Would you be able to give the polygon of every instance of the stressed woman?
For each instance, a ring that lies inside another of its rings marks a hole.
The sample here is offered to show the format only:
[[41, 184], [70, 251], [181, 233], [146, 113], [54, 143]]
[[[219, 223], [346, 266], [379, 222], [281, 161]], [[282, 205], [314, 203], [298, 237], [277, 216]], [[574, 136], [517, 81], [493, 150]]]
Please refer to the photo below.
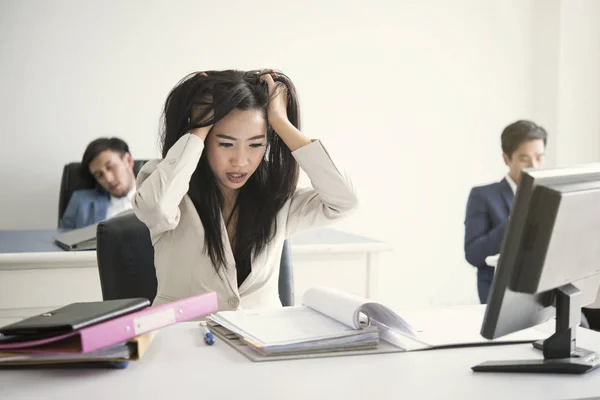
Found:
[[[299, 129], [299, 108], [295, 87], [286, 75], [270, 71], [241, 71], [227, 70], [196, 73], [186, 76], [169, 94], [164, 107], [162, 141], [162, 159], [148, 162], [139, 173], [133, 207], [136, 214], [149, 228], [154, 248], [158, 287], [155, 305], [211, 291], [218, 293], [219, 310], [281, 306], [278, 294], [279, 267], [284, 240], [296, 232], [324, 226], [344, 218], [357, 207], [357, 197], [351, 183], [336, 166], [320, 142], [306, 137]], [[296, 189], [300, 165], [313, 183], [311, 188]]]

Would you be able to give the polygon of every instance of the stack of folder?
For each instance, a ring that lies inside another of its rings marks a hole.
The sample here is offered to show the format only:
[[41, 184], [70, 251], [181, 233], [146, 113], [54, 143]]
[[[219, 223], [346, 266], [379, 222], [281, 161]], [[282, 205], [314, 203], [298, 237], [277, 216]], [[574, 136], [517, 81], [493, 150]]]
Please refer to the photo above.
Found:
[[[376, 326], [366, 326], [362, 329], [354, 329], [324, 315], [303, 307], [292, 307], [270, 310], [263, 310], [259, 313], [255, 311], [241, 312], [220, 312], [208, 318], [213, 322], [211, 328], [217, 335], [229, 332], [237, 334], [241, 341], [263, 356], [289, 355], [297, 354], [372, 349], [376, 348], [379, 342], [379, 332]], [[255, 326], [252, 320], [261, 322], [260, 327]]]
[[176, 323], [202, 317], [218, 310], [216, 293], [211, 292], [200, 295], [157, 306], [151, 306], [148, 300], [142, 298], [76, 303], [45, 313], [27, 318], [21, 321], [0, 328], [0, 367], [31, 366], [51, 366], [104, 367], [125, 368], [130, 361], [139, 360], [149, 347], [154, 332], [159, 329]]
[[389, 353], [424, 350], [448, 347], [532, 342], [546, 338], [550, 334], [533, 328], [519, 332], [494, 340], [488, 340], [479, 335], [484, 310], [465, 308], [404, 311], [404, 318], [382, 304], [327, 287], [314, 287], [305, 292], [302, 299], [303, 306], [218, 312], [208, 317], [211, 329], [215, 335], [252, 361], [260, 361]]

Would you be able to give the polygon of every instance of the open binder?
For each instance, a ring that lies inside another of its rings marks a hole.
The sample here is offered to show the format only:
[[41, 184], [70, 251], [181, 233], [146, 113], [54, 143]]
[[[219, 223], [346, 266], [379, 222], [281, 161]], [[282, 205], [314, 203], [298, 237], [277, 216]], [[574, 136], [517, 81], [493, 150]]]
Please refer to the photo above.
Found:
[[317, 287], [307, 290], [303, 297], [301, 306], [254, 310], [227, 311], [219, 312], [208, 317], [211, 328], [214, 334], [253, 361], [267, 361], [272, 360], [413, 351], [448, 347], [526, 343], [548, 338], [549, 334], [533, 328], [492, 340], [485, 339], [479, 333], [484, 313], [484, 308], [463, 307], [439, 309], [404, 311], [402, 317], [384, 305], [353, 295], [324, 287]]

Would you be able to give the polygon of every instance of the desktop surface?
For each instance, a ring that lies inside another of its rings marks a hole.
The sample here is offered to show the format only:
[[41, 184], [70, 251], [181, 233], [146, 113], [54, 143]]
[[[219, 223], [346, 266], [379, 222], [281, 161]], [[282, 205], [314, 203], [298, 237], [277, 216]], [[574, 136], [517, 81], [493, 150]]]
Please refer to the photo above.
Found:
[[[64, 252], [65, 250], [55, 244], [53, 238], [55, 235], [68, 230], [54, 229], [49, 230], [0, 230], [0, 254], [7, 253], [26, 253], [49, 252]], [[291, 244], [296, 247], [301, 246], [310, 247], [316, 245], [348, 245], [352, 246], [361, 245], [379, 245], [383, 247], [388, 247], [384, 243], [365, 237], [331, 229], [319, 229], [300, 233], [293, 235], [290, 239]]]
[[64, 252], [64, 250], [54, 243], [53, 237], [58, 234], [66, 230], [51, 229], [53, 230], [0, 230], [0, 254], [17, 253], [59, 252]]
[[325, 244], [334, 244], [379, 243], [379, 241], [354, 234], [327, 228], [321, 228], [297, 233], [291, 236], [290, 239], [291, 244], [296, 245], [309, 245], [322, 243]]
[[[144, 357], [123, 370], [0, 370], [0, 399], [7, 400], [26, 398], [95, 399], [115, 398], [154, 399], [242, 398], [247, 399], [363, 399], [367, 398], [388, 399], [484, 399], [488, 400], [521, 399], [568, 399], [592, 397], [600, 394], [600, 370], [581, 376], [472, 372], [471, 367], [486, 360], [534, 357], [541, 355], [529, 344], [473, 347], [377, 355], [253, 363], [226, 344], [219, 340], [212, 346], [205, 345], [196, 323], [182, 323], [159, 331]], [[578, 334], [581, 346], [600, 351], [600, 333], [582, 329]]]

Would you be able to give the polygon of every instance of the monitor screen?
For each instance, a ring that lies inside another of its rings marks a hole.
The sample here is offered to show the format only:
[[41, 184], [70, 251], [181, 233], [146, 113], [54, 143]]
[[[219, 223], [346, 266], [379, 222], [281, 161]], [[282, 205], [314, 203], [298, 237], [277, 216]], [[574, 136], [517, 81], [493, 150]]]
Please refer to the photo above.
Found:
[[590, 208], [591, 204], [600, 204], [600, 163], [587, 166], [538, 170], [532, 169], [523, 171], [515, 196], [489, 296], [481, 332], [485, 338], [492, 339], [537, 325], [555, 317], [555, 309], [552, 302], [552, 290], [568, 280], [581, 291], [580, 301], [581, 307], [595, 301], [600, 281], [600, 275], [594, 275], [600, 266], [592, 261], [600, 259], [600, 205]]

